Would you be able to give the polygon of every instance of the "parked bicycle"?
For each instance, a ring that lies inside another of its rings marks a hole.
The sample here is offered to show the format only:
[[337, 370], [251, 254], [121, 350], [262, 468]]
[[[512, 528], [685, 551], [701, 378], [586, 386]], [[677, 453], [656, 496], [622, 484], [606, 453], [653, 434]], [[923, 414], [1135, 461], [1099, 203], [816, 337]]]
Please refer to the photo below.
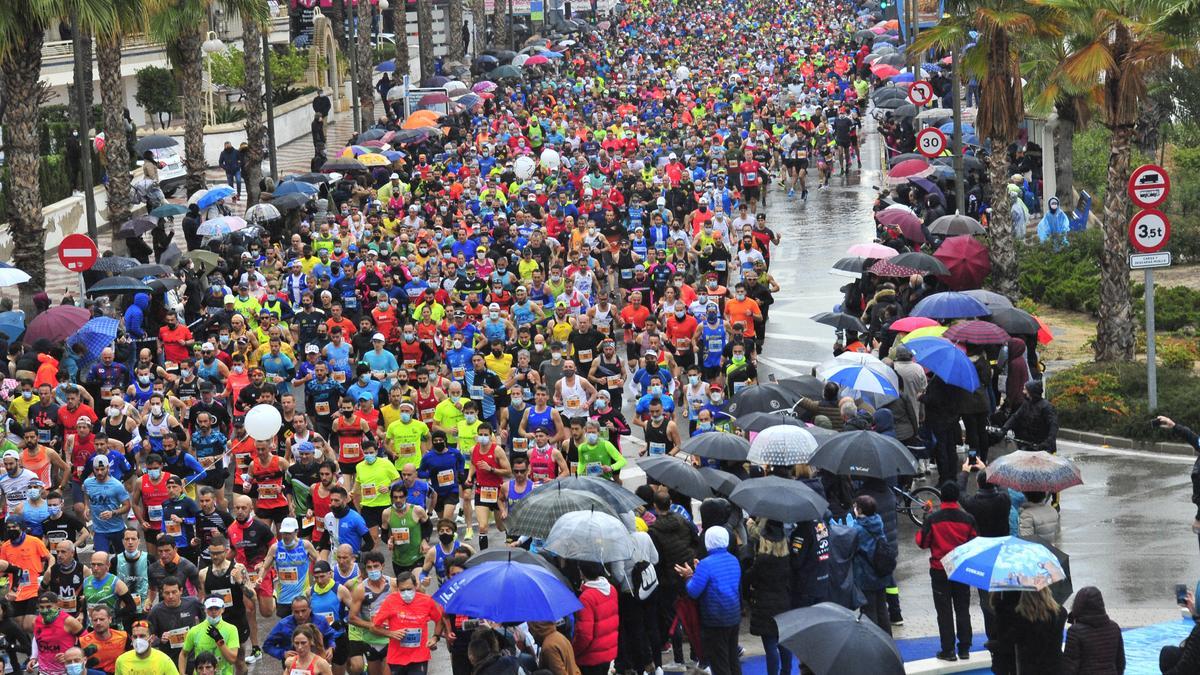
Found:
[[926, 518], [940, 507], [941, 501], [941, 495], [939, 490], [932, 486], [921, 486], [909, 491], [893, 485], [892, 489], [897, 499], [897, 513], [906, 515], [918, 527], [923, 526]]

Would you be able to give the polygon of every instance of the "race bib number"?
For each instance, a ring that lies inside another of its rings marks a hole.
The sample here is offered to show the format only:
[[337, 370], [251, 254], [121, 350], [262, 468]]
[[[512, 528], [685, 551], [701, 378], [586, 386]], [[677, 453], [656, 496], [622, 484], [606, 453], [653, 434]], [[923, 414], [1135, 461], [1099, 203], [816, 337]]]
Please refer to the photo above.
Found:
[[403, 367], [407, 369], [415, 367], [417, 364], [417, 360], [413, 359], [404, 359], [402, 362]]
[[343, 443], [341, 450], [344, 459], [349, 460], [355, 460], [361, 457], [360, 443]]
[[691, 340], [687, 338], [676, 338], [676, 349], [682, 351], [689, 351], [691, 348]]
[[479, 490], [481, 501], [488, 502], [495, 502], [498, 498], [498, 488], [494, 487], [480, 486]]
[[433, 408], [429, 408], [420, 410], [420, 419], [427, 424], [433, 421], [435, 412]]
[[518, 452], [522, 452], [527, 451], [528, 447], [528, 439], [523, 437], [515, 437], [513, 440], [513, 450]]
[[738, 393], [743, 390], [747, 386], [747, 382], [735, 382], [733, 388], [734, 394]]
[[292, 668], [289, 675], [310, 675], [308, 669], [298, 668]]
[[259, 497], [264, 500], [276, 499], [280, 496], [281, 490], [280, 486], [276, 484], [259, 484]]
[[710, 353], [720, 353], [723, 349], [723, 341], [719, 338], [709, 338], [707, 341], [707, 348]]
[[577, 409], [581, 406], [582, 402], [580, 398], [576, 396], [572, 396], [566, 400], [566, 407], [572, 409]]
[[147, 506], [148, 520], [152, 522], [161, 522], [163, 518], [163, 508], [160, 504], [156, 506]]
[[603, 468], [601, 462], [590, 462], [585, 465], [585, 471], [588, 476], [600, 476], [603, 472]]
[[453, 485], [455, 482], [455, 474], [453, 470], [447, 469], [438, 472], [436, 476], [438, 487], [447, 487]]
[[582, 362], [589, 362], [593, 360], [593, 354], [592, 350], [588, 349], [589, 350], [580, 350], [578, 353], [578, 360]]
[[326, 401], [320, 401], [315, 403], [315, 410], [316, 414], [322, 416], [326, 416], [330, 414], [331, 408], [330, 403]]
[[621, 269], [620, 274], [621, 278], [625, 280], [631, 280], [633, 277], [633, 270], [629, 269]]
[[757, 173], [752, 171], [744, 174], [744, 179], [743, 179], [746, 184], [751, 184], [757, 182]]
[[297, 583], [299, 580], [299, 574], [297, 569], [289, 567], [290, 568], [278, 568], [279, 578], [282, 583]]
[[484, 386], [470, 386], [469, 389], [470, 398], [478, 400], [482, 400], [484, 397]]
[[722, 272], [726, 271], [727, 267], [727, 261], [721, 260], [717, 260], [712, 262], [714, 271]]
[[652, 442], [648, 444], [649, 454], [654, 455], [662, 455], [666, 453], [666, 444], [661, 442]]
[[47, 429], [38, 429], [37, 434], [39, 443], [48, 444], [52, 442], [52, 435], [51, 430]]
[[403, 443], [398, 446], [399, 454], [402, 456], [408, 456], [414, 454], [416, 450], [415, 444], [410, 442], [411, 443]]
[[317, 522], [314, 517], [308, 516], [307, 515], [301, 518], [301, 528], [304, 529], [312, 528]]
[[421, 646], [423, 631], [420, 629], [405, 629], [402, 639], [400, 641], [400, 646], [404, 648], [417, 648]]
[[378, 492], [376, 485], [372, 483], [363, 483], [361, 487], [363, 501], [373, 499], [377, 496]]
[[101, 386], [100, 393], [101, 397], [106, 399], [111, 397], [113, 391], [111, 387]]
[[410, 541], [410, 535], [409, 528], [405, 527], [393, 527], [391, 530], [391, 536], [393, 544], [400, 545], [407, 545]]
[[340, 384], [344, 383], [346, 380], [346, 373], [339, 370], [337, 370], [332, 373], [332, 379]]
[[70, 613], [76, 612], [77, 602], [77, 598], [73, 596], [60, 598], [58, 604], [59, 608]]
[[178, 521], [169, 520], [164, 522], [165, 528], [165, 534], [172, 536], [182, 536], [182, 523]]
[[233, 598], [232, 590], [227, 588], [221, 589], [214, 589], [209, 593], [222, 599], [226, 608], [231, 607]]
[[456, 367], [452, 369], [452, 377], [457, 380], [462, 380], [465, 376], [465, 369], [461, 367]]
[[163, 639], [173, 648], [181, 648], [186, 638], [186, 635], [189, 629], [188, 627], [182, 627], [168, 631], [163, 634]]
[[622, 380], [621, 376], [617, 375], [612, 375], [607, 377], [607, 383], [608, 387], [614, 389], [622, 387]]

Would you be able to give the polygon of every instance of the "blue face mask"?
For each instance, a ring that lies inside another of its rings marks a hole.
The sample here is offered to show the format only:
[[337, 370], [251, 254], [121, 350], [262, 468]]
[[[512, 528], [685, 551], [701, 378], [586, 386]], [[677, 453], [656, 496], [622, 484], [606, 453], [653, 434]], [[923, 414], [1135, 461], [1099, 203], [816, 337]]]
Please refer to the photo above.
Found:
[[65, 665], [65, 672], [69, 675], [81, 675], [84, 671], [84, 664], [80, 663], [70, 663]]
[[377, 455], [372, 453], [373, 454], [364, 454], [364, 460], [369, 464], [373, 464], [377, 459]]
[[383, 575], [382, 569], [372, 569], [367, 572], [369, 580], [376, 581], [380, 580]]

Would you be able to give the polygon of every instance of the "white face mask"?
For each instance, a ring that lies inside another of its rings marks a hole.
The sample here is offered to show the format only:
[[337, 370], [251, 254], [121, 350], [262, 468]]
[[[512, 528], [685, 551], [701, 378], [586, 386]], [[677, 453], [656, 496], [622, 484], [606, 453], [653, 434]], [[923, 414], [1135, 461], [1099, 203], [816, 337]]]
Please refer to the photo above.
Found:
[[406, 590], [401, 590], [400, 593], [401, 599], [406, 603], [411, 603], [415, 599], [416, 591], [411, 589]]
[[149, 641], [145, 638], [137, 637], [132, 642], [135, 652], [139, 654], [143, 654], [150, 649]]

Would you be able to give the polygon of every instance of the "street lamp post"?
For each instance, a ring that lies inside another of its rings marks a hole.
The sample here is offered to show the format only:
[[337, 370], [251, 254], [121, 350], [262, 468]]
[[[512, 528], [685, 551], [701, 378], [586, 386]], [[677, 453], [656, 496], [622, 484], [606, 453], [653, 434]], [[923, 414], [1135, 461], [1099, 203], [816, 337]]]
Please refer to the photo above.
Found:
[[[272, 75], [270, 64], [271, 49], [270, 40], [270, 34], [273, 29], [273, 22], [269, 22], [266, 29], [262, 31], [262, 41], [264, 77], [264, 91], [266, 106], [267, 134], [267, 145], [270, 171], [272, 180], [278, 183], [278, 169], [276, 153]], [[279, 5], [275, 3], [270, 3], [270, 16], [275, 17], [279, 11]]]
[[225, 51], [225, 45], [217, 36], [216, 32], [212, 31], [208, 31], [206, 40], [202, 43], [202, 50], [205, 55], [208, 85], [205, 89], [205, 96], [207, 111], [207, 125], [215, 125], [214, 96], [215, 85], [212, 79], [212, 54]]

